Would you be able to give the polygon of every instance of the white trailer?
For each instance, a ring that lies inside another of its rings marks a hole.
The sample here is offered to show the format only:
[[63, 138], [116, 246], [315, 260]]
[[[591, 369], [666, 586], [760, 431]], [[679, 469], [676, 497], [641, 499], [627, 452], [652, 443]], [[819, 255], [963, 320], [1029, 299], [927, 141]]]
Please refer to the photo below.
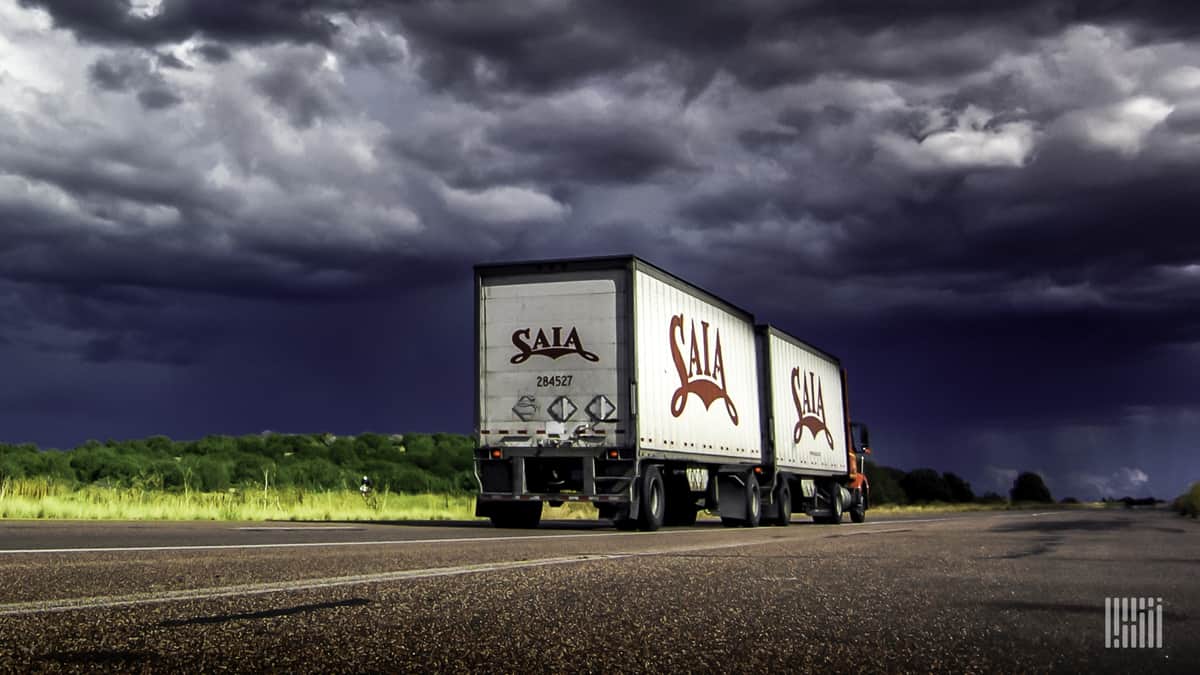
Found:
[[758, 350], [761, 375], [765, 438], [764, 470], [760, 475], [763, 493], [770, 495], [764, 516], [776, 524], [787, 525], [793, 512], [809, 513], [817, 522], [840, 523], [844, 511], [849, 511], [854, 522], [863, 522], [868, 504], [869, 486], [859, 468], [868, 443], [866, 426], [858, 425], [859, 442], [855, 443], [849, 419], [844, 370], [836, 357], [771, 326], [759, 326], [758, 331]]
[[726, 524], [757, 525], [762, 505], [760, 483], [764, 454], [759, 367], [752, 315], [635, 257], [621, 257], [476, 266], [477, 324], [476, 473], [480, 486], [476, 515], [490, 517], [497, 526], [533, 527], [539, 522], [543, 503], [592, 502], [619, 527], [653, 530], [664, 524], [694, 523], [698, 508], [718, 510]]

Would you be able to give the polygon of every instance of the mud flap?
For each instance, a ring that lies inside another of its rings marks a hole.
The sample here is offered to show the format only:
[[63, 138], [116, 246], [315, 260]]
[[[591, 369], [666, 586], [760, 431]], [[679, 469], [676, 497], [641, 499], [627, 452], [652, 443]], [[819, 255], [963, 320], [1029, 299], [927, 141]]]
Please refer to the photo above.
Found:
[[744, 475], [733, 473], [720, 473], [717, 478], [717, 499], [719, 514], [722, 519], [730, 519], [743, 520], [747, 518], [746, 504], [743, 496], [745, 489]]

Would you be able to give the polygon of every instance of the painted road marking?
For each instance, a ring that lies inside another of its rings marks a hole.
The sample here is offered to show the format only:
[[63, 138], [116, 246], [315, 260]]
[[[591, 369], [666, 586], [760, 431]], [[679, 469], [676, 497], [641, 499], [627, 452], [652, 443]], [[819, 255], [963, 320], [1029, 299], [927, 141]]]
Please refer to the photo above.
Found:
[[346, 526], [283, 526], [279, 527], [259, 526], [248, 526], [244, 527], [230, 528], [230, 529], [241, 531], [333, 531], [337, 530], [346, 531], [363, 531], [367, 528], [362, 527]]
[[850, 536], [867, 535], [889, 533], [912, 532], [913, 528], [901, 528], [897, 529], [869, 530], [849, 532], [830, 536], [837, 538]]
[[641, 552], [631, 552], [603, 554], [588, 554], [520, 561], [501, 562], [300, 580], [295, 581], [251, 584], [104, 597], [90, 597], [0, 604], [0, 616], [16, 616], [93, 609], [105, 609], [138, 605], [207, 600], [277, 593], [320, 590], [338, 587], [423, 579], [519, 569], [655, 556], [777, 543], [777, 539], [752, 542], [741, 541], [711, 545], [692, 545]]
[[190, 589], [158, 593], [26, 602], [0, 605], [0, 616], [26, 615], [88, 609], [121, 607], [146, 604], [217, 599], [236, 596], [259, 595], [282, 592], [318, 590], [345, 586], [498, 571], [531, 567], [539, 567], [618, 558], [623, 555], [594, 555], [559, 558], [401, 571], [265, 584], [247, 584], [201, 589]]

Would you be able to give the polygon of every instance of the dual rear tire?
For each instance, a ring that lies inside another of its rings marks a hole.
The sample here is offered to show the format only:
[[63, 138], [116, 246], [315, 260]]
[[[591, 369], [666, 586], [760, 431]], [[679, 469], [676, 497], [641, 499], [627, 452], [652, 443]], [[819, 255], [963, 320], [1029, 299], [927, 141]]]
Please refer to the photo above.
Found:
[[792, 510], [792, 504], [790, 492], [790, 488], [786, 480], [783, 480], [777, 490], [775, 499], [777, 511], [776, 517], [774, 521], [775, 525], [783, 527], [790, 526]]
[[861, 523], [865, 522], [866, 512], [868, 505], [866, 501], [866, 495], [861, 488], [855, 488], [853, 495], [852, 506], [850, 512], [852, 522], [857, 523]]
[[826, 497], [828, 501], [828, 513], [825, 515], [813, 517], [814, 522], [825, 524], [839, 524], [842, 522], [843, 514], [842, 488], [838, 483], [830, 481], [825, 489]]
[[667, 507], [667, 495], [660, 468], [656, 466], [647, 466], [644, 471], [638, 484], [637, 497], [638, 501], [638, 515], [636, 519], [630, 518], [627, 514], [614, 520], [614, 525], [618, 530], [629, 531], [639, 529], [645, 531], [656, 531], [663, 525]]

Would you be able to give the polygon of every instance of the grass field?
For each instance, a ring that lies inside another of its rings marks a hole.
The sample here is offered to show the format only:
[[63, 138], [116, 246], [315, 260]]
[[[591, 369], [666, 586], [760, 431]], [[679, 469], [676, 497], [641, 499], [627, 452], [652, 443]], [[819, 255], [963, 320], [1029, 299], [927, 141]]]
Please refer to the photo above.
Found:
[[169, 491], [91, 486], [75, 488], [38, 479], [5, 480], [0, 483], [0, 518], [14, 519], [133, 520], [218, 520], [241, 521], [290, 520], [300, 521], [359, 520], [461, 520], [474, 518], [474, 497], [470, 495], [376, 493], [369, 502], [355, 490], [307, 491], [291, 488], [230, 490], [225, 492]]
[[[294, 488], [274, 489], [235, 489], [222, 492], [166, 491], [153, 489], [88, 486], [77, 488], [41, 479], [6, 479], [0, 482], [0, 519], [140, 520], [311, 521], [474, 520], [474, 496], [470, 494], [421, 493], [415, 494], [380, 492], [367, 501], [355, 490], [309, 491]], [[1027, 509], [1063, 508], [1059, 505], [992, 503], [945, 504], [936, 503], [919, 505], [881, 505], [873, 508], [871, 514], [910, 514]], [[568, 503], [558, 507], [545, 507], [543, 518], [547, 520], [573, 519], [592, 520], [598, 518], [595, 506], [583, 503]], [[1097, 508], [1103, 505], [1084, 503], [1069, 508]]]

